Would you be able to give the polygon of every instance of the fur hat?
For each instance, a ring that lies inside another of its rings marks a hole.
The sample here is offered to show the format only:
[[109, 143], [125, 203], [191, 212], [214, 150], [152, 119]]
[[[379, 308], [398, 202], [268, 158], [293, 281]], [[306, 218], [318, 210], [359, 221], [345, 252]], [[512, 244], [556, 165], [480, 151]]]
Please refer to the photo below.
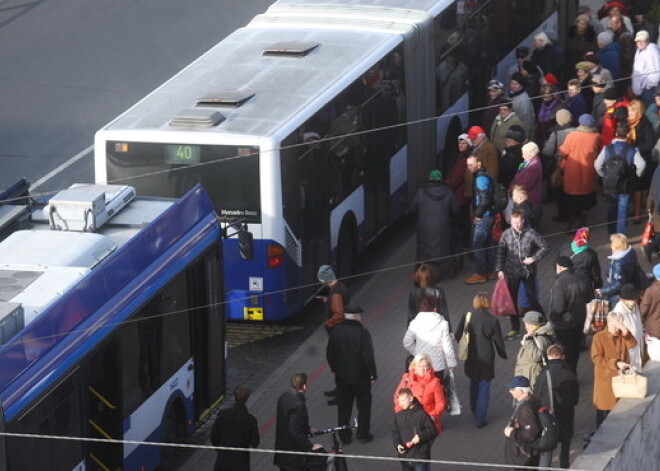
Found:
[[566, 109], [562, 108], [562, 109], [557, 110], [555, 117], [556, 120], [558, 125], [563, 126], [569, 124], [572, 122], [572, 115], [570, 111]]
[[509, 129], [506, 133], [506, 138], [512, 139], [518, 143], [520, 143], [524, 142], [525, 138], [525, 132], [520, 126], [514, 125], [509, 128]]
[[501, 90], [505, 87], [504, 86], [499, 80], [494, 79], [490, 80], [487, 86], [488, 91], [489, 90]]

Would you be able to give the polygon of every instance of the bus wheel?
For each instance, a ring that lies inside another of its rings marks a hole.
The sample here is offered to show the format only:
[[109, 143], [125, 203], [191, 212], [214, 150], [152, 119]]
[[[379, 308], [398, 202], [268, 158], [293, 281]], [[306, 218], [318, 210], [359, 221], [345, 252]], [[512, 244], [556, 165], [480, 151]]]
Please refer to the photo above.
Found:
[[[170, 407], [166, 415], [162, 426], [163, 430], [163, 443], [183, 443], [185, 438], [185, 430], [184, 417], [181, 405], [177, 403], [173, 403]], [[182, 448], [174, 447], [162, 447], [162, 453], [161, 470], [173, 470], [177, 469], [182, 460], [184, 454]]]
[[344, 222], [341, 227], [338, 240], [337, 266], [338, 270], [338, 277], [341, 278], [348, 276], [353, 273], [355, 262], [355, 234], [350, 223]]

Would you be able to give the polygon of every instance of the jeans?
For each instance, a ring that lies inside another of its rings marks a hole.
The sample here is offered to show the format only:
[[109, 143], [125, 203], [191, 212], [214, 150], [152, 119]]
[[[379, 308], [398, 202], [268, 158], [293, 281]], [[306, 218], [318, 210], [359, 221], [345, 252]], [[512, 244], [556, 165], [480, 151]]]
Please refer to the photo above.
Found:
[[[519, 292], [520, 285], [523, 285], [525, 290], [529, 306], [528, 307], [543, 314], [544, 312], [542, 307], [540, 304], [536, 295], [536, 275], [530, 275], [526, 278], [518, 278], [505, 275], [510, 294], [511, 293], [517, 309], [518, 307], [518, 296], [514, 295]], [[520, 316], [509, 316], [511, 324], [511, 330], [520, 331]]]
[[471, 409], [475, 417], [478, 426], [486, 422], [486, 417], [488, 408], [491, 380], [470, 380], [470, 387], [469, 392]]
[[494, 268], [496, 249], [492, 240], [493, 216], [485, 216], [474, 222], [472, 241], [472, 248], [474, 252], [475, 264], [475, 270], [477, 274], [484, 275], [495, 270]]
[[607, 229], [609, 234], [617, 233], [626, 234], [628, 222], [628, 212], [630, 205], [630, 194], [618, 194], [616, 195], [606, 195], [606, 199], [608, 204], [607, 213], [607, 220], [608, 224]]

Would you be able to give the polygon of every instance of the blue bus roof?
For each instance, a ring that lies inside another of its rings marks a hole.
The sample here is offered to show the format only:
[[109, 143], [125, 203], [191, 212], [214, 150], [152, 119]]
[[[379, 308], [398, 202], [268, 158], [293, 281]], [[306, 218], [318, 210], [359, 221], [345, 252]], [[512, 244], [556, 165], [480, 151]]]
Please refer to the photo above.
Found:
[[201, 186], [197, 185], [131, 238], [65, 293], [30, 324], [0, 348], [0, 397], [8, 421], [22, 409], [35, 395], [72, 368], [89, 350], [129, 316], [183, 267], [218, 240], [220, 233], [212, 203]]

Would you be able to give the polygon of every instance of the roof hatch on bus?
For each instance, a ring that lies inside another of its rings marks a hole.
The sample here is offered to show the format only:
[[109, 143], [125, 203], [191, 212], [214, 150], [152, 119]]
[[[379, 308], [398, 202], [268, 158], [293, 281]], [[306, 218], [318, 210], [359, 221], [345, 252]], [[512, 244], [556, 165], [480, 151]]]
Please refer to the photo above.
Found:
[[306, 56], [313, 50], [319, 46], [319, 43], [315, 42], [295, 41], [285, 41], [276, 43], [271, 46], [266, 48], [263, 53], [264, 56], [279, 56], [302, 57]]
[[198, 99], [196, 103], [197, 106], [225, 106], [240, 107], [256, 94], [253, 91], [245, 90], [243, 91], [225, 91], [212, 93]]
[[191, 127], [213, 127], [225, 120], [224, 115], [217, 111], [200, 109], [188, 109], [180, 112], [173, 116], [170, 122], [170, 126]]

